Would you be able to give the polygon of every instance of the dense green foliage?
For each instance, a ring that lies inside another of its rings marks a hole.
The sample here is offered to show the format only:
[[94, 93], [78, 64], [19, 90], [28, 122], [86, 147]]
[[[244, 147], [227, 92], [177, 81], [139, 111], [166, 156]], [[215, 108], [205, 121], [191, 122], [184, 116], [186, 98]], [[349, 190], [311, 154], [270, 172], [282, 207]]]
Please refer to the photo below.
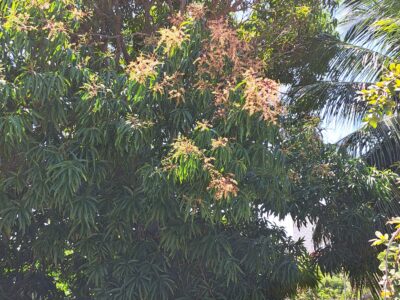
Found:
[[[198, 4], [183, 6], [177, 1], [156, 1], [148, 8], [148, 1], [21, 1], [1, 1], [0, 51], [0, 231], [0, 295], [7, 299], [282, 299], [295, 293], [298, 288], [316, 286], [318, 264], [323, 272], [347, 271], [355, 283], [373, 285], [377, 263], [374, 250], [366, 245], [375, 227], [383, 230], [385, 218], [399, 212], [391, 192], [394, 175], [389, 172], [380, 172], [322, 143], [315, 119], [300, 118], [279, 101], [277, 80], [293, 83], [322, 74], [324, 70], [300, 62], [307, 52], [279, 58], [282, 48], [297, 54], [296, 48], [310, 49], [312, 36], [331, 27], [318, 1], [300, 1], [299, 5], [282, 5], [287, 1], [264, 1], [244, 23], [226, 16], [240, 8], [246, 10], [249, 1], [241, 1], [236, 7], [223, 1], [207, 1], [204, 7]], [[319, 246], [313, 258], [307, 254], [301, 242], [289, 239], [283, 230], [265, 220], [266, 213], [283, 217], [290, 214], [298, 224], [309, 220], [317, 225], [315, 242]], [[280, 31], [288, 16], [292, 17], [288, 36], [281, 36]], [[273, 9], [272, 25], [267, 25], [267, 6]]]
[[315, 139], [316, 134], [313, 130], [313, 126], [307, 123], [302, 126], [297, 122], [291, 140], [290, 153], [287, 158], [291, 161], [291, 171], [290, 176], [294, 182], [292, 189], [293, 197], [288, 204], [288, 209], [294, 220], [300, 223], [310, 222], [316, 226], [313, 235], [314, 242], [317, 246], [314, 257], [324, 273], [337, 274], [344, 270], [350, 277], [352, 284], [359, 287], [363, 285], [373, 289], [378, 289], [377, 279], [374, 273], [378, 265], [373, 253], [371, 253], [368, 241], [373, 234], [374, 228], [385, 228], [385, 215], [394, 215], [400, 210], [396, 201], [389, 201], [392, 183], [397, 178], [389, 171], [379, 172], [371, 168], [366, 168], [365, 164], [356, 159], [350, 160], [345, 153], [338, 152], [334, 146], [329, 147], [322, 144], [321, 139]]

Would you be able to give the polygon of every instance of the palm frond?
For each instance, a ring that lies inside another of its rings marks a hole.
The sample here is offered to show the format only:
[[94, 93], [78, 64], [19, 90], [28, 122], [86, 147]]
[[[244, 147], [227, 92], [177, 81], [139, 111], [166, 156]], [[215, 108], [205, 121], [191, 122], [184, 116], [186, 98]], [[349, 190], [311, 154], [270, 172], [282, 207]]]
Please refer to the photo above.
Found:
[[294, 110], [298, 109], [302, 111], [316, 112], [324, 118], [329, 119], [333, 118], [338, 119], [344, 119], [349, 122], [356, 122], [362, 119], [366, 111], [366, 106], [365, 102], [359, 100], [356, 96], [356, 92], [369, 83], [362, 82], [340, 81], [321, 81], [316, 83], [305, 86], [295, 87], [291, 90], [288, 97], [288, 101], [294, 108]]
[[376, 128], [372, 128], [371, 126], [365, 125], [362, 128], [347, 136], [338, 142], [339, 147], [348, 151], [355, 156], [361, 156], [370, 164], [380, 168], [387, 168], [392, 166], [395, 162], [400, 161], [400, 116], [396, 115], [397, 116], [388, 117], [381, 121]]
[[369, 41], [374, 41], [375, 47], [379, 47], [386, 50], [386, 52], [395, 54], [399, 52], [399, 45], [400, 33], [395, 34], [380, 29], [376, 22], [381, 20], [398, 19], [400, 8], [400, 2], [396, 0], [385, 0], [381, 1], [365, 0], [345, 0], [342, 6], [344, 17], [343, 23], [344, 23], [350, 26], [345, 36], [345, 41], [349, 41], [353, 43], [365, 43]]
[[369, 47], [369, 45], [360, 45], [345, 41], [333, 36], [325, 35], [320, 38], [324, 40], [323, 42], [331, 47], [335, 53], [335, 55], [329, 63], [330, 67], [326, 77], [330, 79], [336, 79], [350, 81], [355, 81], [359, 80], [366, 81], [375, 81], [380, 75], [382, 70], [382, 66], [387, 62], [395, 60], [395, 56], [378, 48]]
[[[333, 35], [323, 34], [318, 37], [320, 43], [324, 44], [326, 49], [334, 54], [329, 63], [329, 70], [320, 82], [304, 87], [295, 87], [292, 92], [295, 96], [300, 96], [299, 103], [305, 105], [304, 98], [309, 98], [305, 108], [312, 112], [319, 113], [324, 112], [323, 117], [338, 117], [347, 121], [360, 120], [365, 112], [365, 106], [357, 100], [356, 93], [358, 89], [378, 80], [382, 73], [384, 66], [391, 62], [399, 60], [400, 56], [400, 24], [395, 23], [399, 21], [400, 1], [392, 0], [375, 1], [371, 0], [345, 0], [341, 5], [338, 14], [342, 24], [347, 30], [343, 39]], [[384, 30], [376, 24], [383, 21], [391, 25], [396, 24], [391, 30]]]
[[337, 37], [329, 35], [322, 35], [318, 37], [320, 42], [324, 44], [326, 49], [335, 53], [329, 64], [329, 71], [321, 81], [303, 86], [295, 86], [290, 89], [288, 100], [289, 104], [294, 104], [303, 110], [320, 114], [325, 118], [339, 118], [351, 123], [356, 122], [362, 119], [366, 110], [366, 106], [364, 102], [359, 101], [356, 94], [358, 90], [362, 89], [378, 80], [382, 73], [383, 67], [387, 62], [395, 60], [394, 58], [383, 52], [360, 45], [352, 44], [341, 40]]

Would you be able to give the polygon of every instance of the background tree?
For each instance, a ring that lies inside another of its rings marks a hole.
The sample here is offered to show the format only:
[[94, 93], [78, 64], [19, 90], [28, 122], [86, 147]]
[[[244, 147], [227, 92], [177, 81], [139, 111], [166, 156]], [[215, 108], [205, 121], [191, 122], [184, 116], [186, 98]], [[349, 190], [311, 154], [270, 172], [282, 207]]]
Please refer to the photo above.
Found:
[[339, 7], [337, 14], [342, 21], [342, 30], [345, 34], [343, 40], [330, 36], [325, 36], [320, 40], [329, 46], [335, 53], [329, 63], [329, 70], [323, 79], [314, 83], [294, 88], [290, 96], [292, 107], [297, 113], [321, 115], [327, 123], [335, 119], [341, 122], [348, 121], [349, 126], [353, 121], [359, 127], [361, 122], [365, 122], [365, 126], [339, 141], [338, 146], [356, 157], [361, 157], [367, 163], [382, 169], [390, 168], [398, 172], [399, 148], [398, 106], [399, 68], [397, 64], [399, 52], [398, 46], [399, 36], [398, 26], [399, 14], [399, 1], [361, 1], [343, 1]]

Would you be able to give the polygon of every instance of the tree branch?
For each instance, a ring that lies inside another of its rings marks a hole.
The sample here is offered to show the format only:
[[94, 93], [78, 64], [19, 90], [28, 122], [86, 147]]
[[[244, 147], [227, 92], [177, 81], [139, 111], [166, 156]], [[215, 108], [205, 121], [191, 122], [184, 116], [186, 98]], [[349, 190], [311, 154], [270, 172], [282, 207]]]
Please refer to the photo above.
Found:
[[[118, 51], [122, 52], [125, 61], [128, 63], [132, 60], [131, 59], [126, 47], [122, 34], [122, 20], [121, 13], [119, 5], [119, 0], [115, 0], [115, 11], [114, 15], [115, 27], [115, 33]], [[119, 56], [119, 54], [117, 51], [117, 56]]]

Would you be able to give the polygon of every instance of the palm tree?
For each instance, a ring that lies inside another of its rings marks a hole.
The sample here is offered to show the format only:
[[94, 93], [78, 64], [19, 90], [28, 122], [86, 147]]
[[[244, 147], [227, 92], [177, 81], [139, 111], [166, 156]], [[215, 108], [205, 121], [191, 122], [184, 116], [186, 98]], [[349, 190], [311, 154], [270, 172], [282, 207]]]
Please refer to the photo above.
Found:
[[[357, 98], [357, 91], [377, 81], [389, 63], [398, 62], [400, 57], [400, 0], [345, 0], [340, 5], [335, 14], [341, 21], [339, 29], [343, 34], [342, 38], [327, 35], [319, 36], [320, 42], [326, 45], [335, 52], [334, 57], [329, 62], [329, 71], [324, 78], [314, 84], [292, 88], [290, 100], [295, 106], [312, 113], [322, 114], [325, 119], [337, 118], [341, 120], [360, 124], [367, 111], [366, 103]], [[400, 117], [398, 113], [400, 109], [400, 105], [396, 106], [394, 116], [384, 118], [375, 129], [365, 124], [358, 130], [338, 142], [339, 146], [358, 156], [362, 156], [370, 163], [380, 168], [385, 168], [400, 160]]]

